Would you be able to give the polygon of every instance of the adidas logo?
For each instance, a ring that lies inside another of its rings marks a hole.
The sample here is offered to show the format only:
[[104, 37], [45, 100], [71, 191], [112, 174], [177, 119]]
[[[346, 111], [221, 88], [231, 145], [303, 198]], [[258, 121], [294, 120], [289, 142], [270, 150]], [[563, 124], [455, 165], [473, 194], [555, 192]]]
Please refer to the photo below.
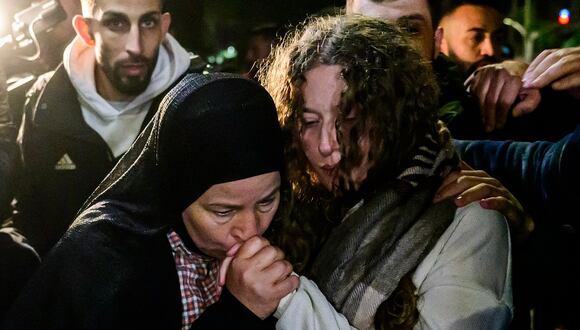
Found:
[[67, 153], [65, 153], [56, 164], [55, 166], [55, 170], [75, 170], [76, 166]]

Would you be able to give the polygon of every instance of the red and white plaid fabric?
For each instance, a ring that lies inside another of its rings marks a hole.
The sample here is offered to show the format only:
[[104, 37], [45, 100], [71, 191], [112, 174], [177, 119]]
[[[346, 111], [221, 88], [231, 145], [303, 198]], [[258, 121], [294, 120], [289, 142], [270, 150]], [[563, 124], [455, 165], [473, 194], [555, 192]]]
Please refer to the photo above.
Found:
[[218, 282], [219, 263], [217, 259], [197, 254], [188, 250], [181, 239], [175, 231], [171, 230], [167, 235], [175, 261], [180, 284], [181, 298], [183, 307], [182, 322], [182, 330], [189, 329], [194, 321], [204, 312], [204, 310], [219, 299]]

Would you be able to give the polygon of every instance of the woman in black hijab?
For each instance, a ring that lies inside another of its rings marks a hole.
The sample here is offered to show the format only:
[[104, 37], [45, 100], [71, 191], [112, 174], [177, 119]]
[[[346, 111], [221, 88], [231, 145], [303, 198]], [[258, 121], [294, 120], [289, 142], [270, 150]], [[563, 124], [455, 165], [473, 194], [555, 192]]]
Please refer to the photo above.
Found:
[[[281, 173], [283, 168], [282, 139], [274, 104], [267, 92], [256, 83], [233, 75], [214, 74], [210, 75], [188, 75], [167, 95], [155, 117], [128, 152], [87, 201], [80, 214], [18, 299], [6, 320], [5, 329], [187, 329], [191, 327], [218, 328], [227, 324], [245, 328], [258, 328], [270, 325], [267, 317], [276, 309], [279, 299], [297, 287], [297, 277], [287, 275], [293, 270], [279, 249], [270, 246], [262, 236], [276, 213], [280, 200]], [[221, 262], [245, 241], [229, 269], [224, 291], [218, 274]], [[241, 268], [254, 271], [241, 276]]]

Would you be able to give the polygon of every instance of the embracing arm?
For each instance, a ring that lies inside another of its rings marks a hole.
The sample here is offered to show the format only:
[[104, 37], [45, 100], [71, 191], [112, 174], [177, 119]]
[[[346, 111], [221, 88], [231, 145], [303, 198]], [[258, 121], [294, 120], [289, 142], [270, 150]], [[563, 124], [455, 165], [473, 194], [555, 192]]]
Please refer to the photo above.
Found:
[[557, 142], [539, 141], [535, 142], [495, 141], [454, 141], [456, 148], [460, 154], [462, 159], [474, 167], [483, 170], [500, 180], [521, 202], [524, 207], [536, 220], [549, 219], [558, 223], [565, 223], [574, 220], [568, 215], [576, 213], [576, 205], [580, 197], [577, 187], [580, 183], [580, 173], [578, 169], [580, 165], [580, 124], [574, 131]]

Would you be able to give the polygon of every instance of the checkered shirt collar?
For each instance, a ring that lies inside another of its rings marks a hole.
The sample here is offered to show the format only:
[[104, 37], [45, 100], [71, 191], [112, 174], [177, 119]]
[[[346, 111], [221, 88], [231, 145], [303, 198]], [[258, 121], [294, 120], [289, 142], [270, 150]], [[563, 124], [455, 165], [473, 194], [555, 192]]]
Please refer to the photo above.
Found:
[[183, 307], [182, 320], [182, 330], [189, 329], [194, 321], [203, 313], [205, 309], [214, 303], [219, 299], [218, 283], [219, 263], [217, 259], [195, 253], [189, 250], [176, 232], [172, 229], [167, 235], [168, 240], [172, 249], [180, 284], [181, 299]]

